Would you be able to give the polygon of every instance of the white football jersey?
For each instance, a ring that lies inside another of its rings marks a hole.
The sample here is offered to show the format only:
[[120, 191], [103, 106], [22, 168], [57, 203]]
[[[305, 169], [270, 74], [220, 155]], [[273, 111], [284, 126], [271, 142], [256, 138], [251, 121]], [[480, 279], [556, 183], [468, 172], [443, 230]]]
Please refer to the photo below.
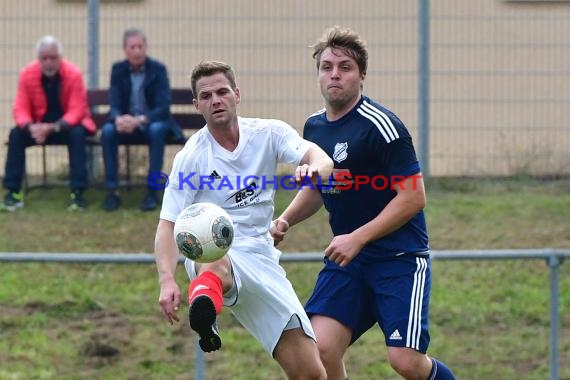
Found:
[[256, 237], [266, 235], [273, 217], [274, 209], [274, 193], [279, 187], [291, 189], [290, 182], [283, 184], [277, 176], [277, 163], [288, 163], [297, 165], [313, 143], [304, 140], [293, 127], [280, 120], [239, 117], [239, 143], [235, 150], [230, 152], [217, 143], [206, 127], [197, 131], [175, 157], [167, 188], [165, 190], [160, 218], [174, 222], [181, 211], [192, 203], [201, 202], [209, 202], [217, 204], [226, 210], [234, 221], [234, 237]]

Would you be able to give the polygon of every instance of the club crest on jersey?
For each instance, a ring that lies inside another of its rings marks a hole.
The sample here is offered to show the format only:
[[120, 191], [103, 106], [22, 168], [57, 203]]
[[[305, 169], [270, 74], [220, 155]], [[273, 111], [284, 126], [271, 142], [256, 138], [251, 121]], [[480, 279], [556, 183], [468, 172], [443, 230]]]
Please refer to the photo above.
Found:
[[334, 148], [333, 158], [336, 162], [340, 163], [346, 159], [348, 155], [347, 151], [348, 147], [348, 142], [343, 142], [345, 143], [337, 143]]

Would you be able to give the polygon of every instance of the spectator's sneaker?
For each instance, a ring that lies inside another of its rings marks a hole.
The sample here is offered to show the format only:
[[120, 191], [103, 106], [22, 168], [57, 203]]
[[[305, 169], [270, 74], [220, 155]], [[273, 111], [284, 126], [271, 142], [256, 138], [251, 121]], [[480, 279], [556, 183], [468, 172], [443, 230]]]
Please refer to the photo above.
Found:
[[191, 328], [199, 334], [200, 338], [199, 342], [201, 349], [205, 352], [210, 352], [220, 349], [221, 345], [221, 341], [217, 327], [215, 307], [211, 299], [208, 296], [202, 295], [194, 299], [189, 310], [189, 319]]
[[140, 207], [142, 211], [151, 211], [157, 208], [158, 206], [158, 199], [156, 191], [149, 190], [146, 195]]
[[115, 191], [109, 191], [103, 203], [103, 209], [108, 212], [116, 210], [120, 207], [121, 203], [121, 200], [118, 193]]
[[69, 205], [67, 209], [69, 211], [82, 211], [86, 209], [87, 205], [87, 203], [85, 199], [81, 190], [75, 190], [71, 192], [70, 197]]
[[5, 197], [2, 206], [2, 210], [12, 212], [24, 207], [23, 194], [22, 190], [21, 192], [8, 191], [8, 192]]

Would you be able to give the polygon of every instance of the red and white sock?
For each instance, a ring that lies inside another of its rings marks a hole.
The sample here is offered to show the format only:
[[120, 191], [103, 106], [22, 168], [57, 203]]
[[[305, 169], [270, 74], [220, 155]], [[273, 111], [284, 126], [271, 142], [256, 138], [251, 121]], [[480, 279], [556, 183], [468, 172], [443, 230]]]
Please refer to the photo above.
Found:
[[216, 314], [220, 313], [223, 306], [223, 294], [222, 281], [215, 273], [208, 271], [202, 273], [189, 283], [188, 294], [188, 298], [189, 306], [199, 296], [204, 295], [209, 297], [212, 301], [216, 310]]

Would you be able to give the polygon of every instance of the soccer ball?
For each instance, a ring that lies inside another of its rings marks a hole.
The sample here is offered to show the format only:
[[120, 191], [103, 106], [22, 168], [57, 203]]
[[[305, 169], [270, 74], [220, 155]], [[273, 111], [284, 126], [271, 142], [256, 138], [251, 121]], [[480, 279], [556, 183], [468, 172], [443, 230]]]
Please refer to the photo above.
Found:
[[181, 254], [194, 261], [201, 263], [206, 263], [216, 261], [225, 255], [231, 246], [234, 234], [233, 223], [227, 212], [220, 207], [212, 203], [195, 203], [184, 209], [177, 218], [174, 227], [174, 238], [177, 246]]

